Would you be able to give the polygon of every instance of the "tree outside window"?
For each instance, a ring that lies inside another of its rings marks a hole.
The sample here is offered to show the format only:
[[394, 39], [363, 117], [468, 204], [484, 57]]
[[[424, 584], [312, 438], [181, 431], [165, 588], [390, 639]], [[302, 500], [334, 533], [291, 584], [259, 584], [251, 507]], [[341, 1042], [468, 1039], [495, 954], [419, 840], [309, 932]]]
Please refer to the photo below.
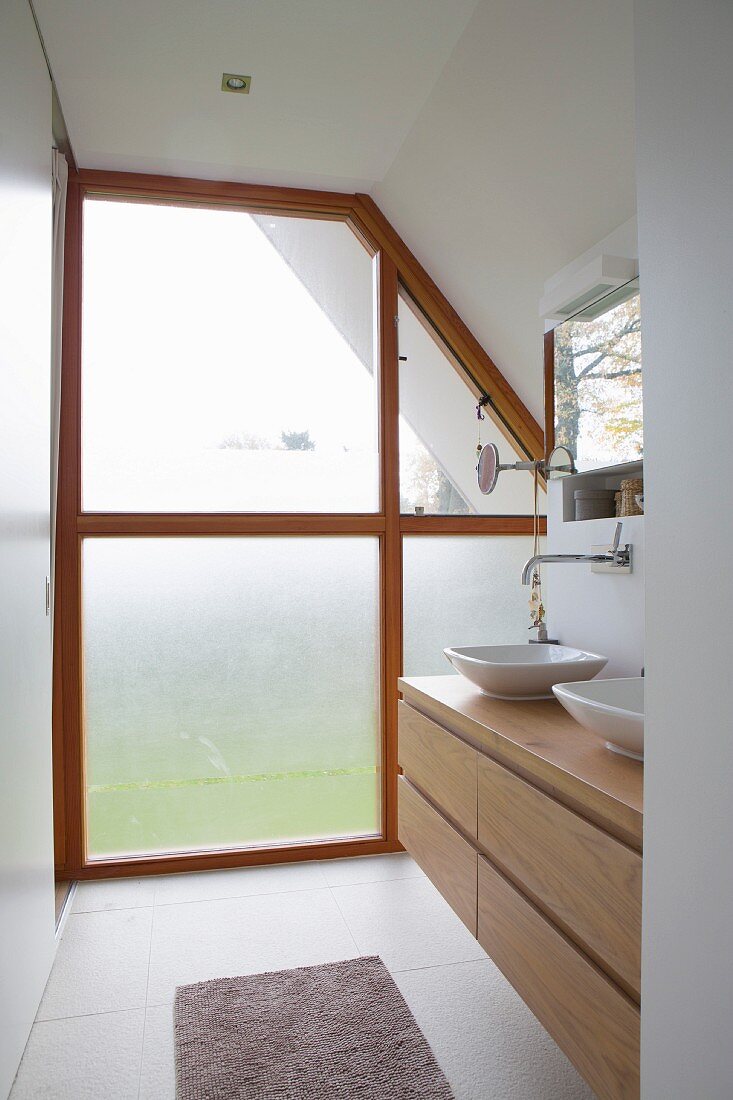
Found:
[[636, 295], [593, 320], [570, 320], [558, 326], [554, 332], [555, 442], [569, 448], [575, 456], [581, 469], [590, 467], [641, 459], [643, 451], [642, 383], [640, 295]]

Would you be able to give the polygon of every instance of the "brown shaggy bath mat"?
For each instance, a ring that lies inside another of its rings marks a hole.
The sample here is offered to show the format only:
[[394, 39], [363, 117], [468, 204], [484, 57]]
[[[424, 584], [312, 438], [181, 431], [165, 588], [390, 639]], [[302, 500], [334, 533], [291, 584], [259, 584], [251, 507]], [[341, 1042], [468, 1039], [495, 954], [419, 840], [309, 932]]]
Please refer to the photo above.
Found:
[[451, 1090], [415, 1020], [385, 966], [379, 957], [363, 957], [341, 962], [254, 975], [213, 980], [177, 988], [174, 1009], [177, 1097], [183, 1100], [317, 1100], [324, 1098], [372, 1100], [452, 1100]]

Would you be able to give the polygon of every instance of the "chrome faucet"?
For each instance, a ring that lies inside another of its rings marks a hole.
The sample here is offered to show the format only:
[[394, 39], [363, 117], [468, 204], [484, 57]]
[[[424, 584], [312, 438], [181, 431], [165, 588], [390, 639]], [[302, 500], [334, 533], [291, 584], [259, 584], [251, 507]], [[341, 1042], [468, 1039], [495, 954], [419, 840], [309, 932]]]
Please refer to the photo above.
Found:
[[621, 548], [620, 543], [622, 524], [620, 521], [616, 526], [613, 543], [606, 547], [593, 547], [594, 552], [590, 554], [544, 554], [536, 555], [529, 559], [522, 570], [522, 585], [529, 585], [535, 566], [541, 563], [554, 563], [571, 562], [586, 563], [596, 566], [603, 566], [598, 572], [613, 572], [620, 571], [626, 573], [631, 572], [631, 544], [626, 544]]

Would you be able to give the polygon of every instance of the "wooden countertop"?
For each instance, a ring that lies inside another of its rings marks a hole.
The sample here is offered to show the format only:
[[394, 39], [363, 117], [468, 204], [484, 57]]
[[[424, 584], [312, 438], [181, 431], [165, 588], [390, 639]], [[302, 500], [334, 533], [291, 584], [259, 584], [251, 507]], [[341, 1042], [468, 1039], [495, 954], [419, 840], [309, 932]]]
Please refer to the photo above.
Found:
[[641, 851], [643, 824], [643, 765], [608, 750], [599, 739], [584, 729], [555, 700], [505, 701], [491, 699], [458, 675], [439, 676], [401, 678], [398, 685], [406, 702], [476, 747], [488, 754], [635, 848]]

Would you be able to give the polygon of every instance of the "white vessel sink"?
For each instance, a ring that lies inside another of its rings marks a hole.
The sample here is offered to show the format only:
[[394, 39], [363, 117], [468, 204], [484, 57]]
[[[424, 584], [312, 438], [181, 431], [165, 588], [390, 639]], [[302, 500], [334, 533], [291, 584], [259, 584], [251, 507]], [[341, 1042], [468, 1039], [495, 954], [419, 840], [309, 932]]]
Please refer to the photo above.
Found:
[[569, 713], [584, 727], [605, 740], [607, 747], [613, 751], [643, 761], [644, 726], [644, 680], [640, 677], [602, 680], [593, 682], [559, 683], [553, 687], [554, 694]]
[[485, 694], [497, 699], [520, 700], [552, 698], [553, 685], [573, 679], [590, 679], [603, 669], [607, 662], [607, 657], [564, 646], [548, 644], [515, 645], [445, 648], [444, 654], [457, 671]]

